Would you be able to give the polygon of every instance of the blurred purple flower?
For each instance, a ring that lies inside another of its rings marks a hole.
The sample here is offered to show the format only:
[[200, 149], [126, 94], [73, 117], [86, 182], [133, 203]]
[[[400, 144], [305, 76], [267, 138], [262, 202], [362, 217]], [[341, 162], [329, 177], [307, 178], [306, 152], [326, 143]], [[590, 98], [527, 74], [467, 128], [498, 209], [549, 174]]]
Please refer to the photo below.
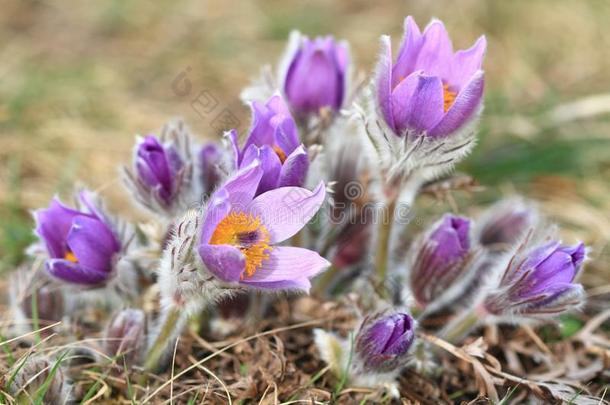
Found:
[[383, 51], [378, 66], [376, 82], [377, 100], [385, 121], [397, 136], [408, 134], [418, 135], [422, 134], [435, 138], [446, 136], [457, 131], [475, 115], [481, 104], [484, 86], [484, 74], [481, 67], [486, 48], [486, 39], [482, 35], [471, 48], [454, 53], [451, 41], [442, 22], [434, 19], [422, 34], [411, 16], [405, 19], [405, 33], [396, 62], [392, 60], [390, 37], [382, 36]]
[[338, 43], [330, 36], [312, 39], [298, 35], [298, 46], [291, 58], [284, 81], [284, 89], [288, 102], [298, 116], [305, 116], [309, 114], [317, 114], [323, 108], [330, 108], [336, 112], [340, 109], [344, 101], [346, 89], [346, 72], [349, 61], [348, 49], [346, 43]]
[[142, 352], [145, 347], [146, 329], [146, 316], [143, 310], [129, 308], [120, 311], [111, 319], [106, 328], [105, 337], [105, 351], [107, 355], [113, 357], [119, 355], [124, 355], [126, 363], [130, 365], [141, 361]]
[[505, 251], [517, 242], [521, 236], [524, 236], [527, 231], [532, 228], [537, 218], [536, 211], [521, 200], [511, 199], [510, 200], [502, 201], [491, 207], [482, 217], [480, 221], [480, 227], [478, 231], [478, 238], [481, 244], [493, 251]]
[[112, 278], [116, 257], [121, 249], [121, 244], [110, 223], [92, 204], [86, 194], [82, 193], [80, 197], [87, 211], [79, 211], [66, 207], [56, 197], [52, 200], [48, 208], [35, 211], [34, 216], [36, 223], [36, 232], [46, 247], [50, 257], [46, 262], [46, 270], [53, 276], [66, 282], [90, 286], [101, 284]]
[[199, 152], [199, 164], [201, 172], [201, 181], [203, 189], [205, 195], [210, 195], [220, 184], [224, 176], [224, 173], [222, 168], [223, 154], [222, 148], [216, 142], [209, 142], [202, 147]]
[[395, 312], [381, 314], [366, 318], [356, 337], [355, 346], [355, 353], [362, 362], [365, 370], [369, 371], [384, 372], [394, 371], [403, 365], [409, 357], [408, 352], [415, 337], [415, 322], [411, 316], [405, 313]]
[[520, 314], [530, 316], [540, 316], [557, 314], [580, 304], [585, 296], [581, 285], [573, 282], [582, 265], [586, 255], [585, 247], [582, 243], [572, 246], [562, 245], [558, 242], [549, 242], [511, 260], [497, 288], [488, 295], [484, 302], [484, 306], [487, 311], [495, 315], [503, 315]]
[[411, 290], [420, 305], [425, 306], [438, 299], [452, 287], [463, 272], [465, 262], [470, 252], [470, 231], [471, 223], [469, 219], [447, 214], [431, 228], [428, 234], [424, 236], [420, 242], [415, 244], [411, 255], [414, 259], [410, 271], [410, 284]]
[[137, 142], [134, 160], [134, 166], [139, 180], [156, 198], [160, 202], [166, 206], [170, 205], [177, 192], [180, 181], [176, 178], [179, 176], [184, 165], [180, 156], [176, 149], [170, 145], [163, 145], [155, 136], [149, 135]]
[[264, 170], [260, 162], [256, 161], [249, 166], [240, 170], [210, 197], [203, 224], [198, 250], [202, 260], [209, 271], [222, 281], [235, 282], [257, 288], [268, 289], [298, 289], [307, 291], [310, 287], [309, 279], [328, 267], [329, 263], [316, 252], [301, 248], [275, 245], [295, 235], [318, 211], [325, 198], [325, 189], [322, 183], [313, 192], [299, 187], [283, 187], [266, 192], [254, 198]]
[[264, 174], [257, 191], [257, 195], [274, 188], [286, 186], [303, 186], [309, 165], [309, 160], [304, 146], [300, 143], [296, 125], [284, 101], [281, 96], [275, 95], [264, 104], [260, 102], [252, 103], [253, 123], [243, 148], [239, 148], [237, 137], [237, 133], [234, 129], [228, 133], [233, 146], [235, 163], [236, 168], [248, 167], [254, 160], [260, 160]]

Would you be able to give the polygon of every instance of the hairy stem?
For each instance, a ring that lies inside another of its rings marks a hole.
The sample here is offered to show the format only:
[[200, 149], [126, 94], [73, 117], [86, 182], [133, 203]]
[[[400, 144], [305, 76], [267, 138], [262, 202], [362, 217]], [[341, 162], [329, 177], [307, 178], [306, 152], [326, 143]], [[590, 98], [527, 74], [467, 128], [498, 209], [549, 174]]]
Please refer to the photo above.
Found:
[[175, 335], [176, 328], [179, 326], [182, 316], [182, 311], [176, 307], [172, 307], [167, 313], [164, 318], [164, 320], [160, 330], [153, 344], [148, 351], [144, 365], [145, 370], [150, 371], [154, 371], [157, 367], [160, 359], [171, 340]]
[[455, 319], [450, 323], [440, 332], [439, 337], [453, 344], [457, 343], [469, 334], [477, 325], [479, 318], [479, 316], [475, 310], [472, 310]]
[[379, 222], [377, 248], [375, 262], [375, 267], [378, 280], [382, 283], [386, 278], [389, 253], [390, 248], [389, 244], [392, 227], [394, 220], [394, 215], [397, 197], [393, 196], [387, 199], [388, 218], [383, 215], [379, 218]]

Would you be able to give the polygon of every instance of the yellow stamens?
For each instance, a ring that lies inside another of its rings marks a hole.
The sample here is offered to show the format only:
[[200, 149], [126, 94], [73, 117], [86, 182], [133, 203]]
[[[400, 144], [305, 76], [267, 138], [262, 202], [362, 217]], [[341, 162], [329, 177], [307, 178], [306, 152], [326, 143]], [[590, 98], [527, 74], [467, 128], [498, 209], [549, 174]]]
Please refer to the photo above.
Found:
[[64, 258], [64, 259], [69, 261], [73, 263], [78, 263], [78, 260], [72, 251], [69, 250], [65, 253]]
[[457, 92], [451, 91], [448, 84], [443, 84], [444, 109], [445, 114], [450, 108], [453, 104], [457, 96]]
[[260, 217], [256, 217], [252, 215], [241, 212], [230, 212], [217, 226], [210, 240], [209, 244], [227, 244], [235, 246], [241, 250], [245, 257], [245, 272], [246, 276], [252, 276], [265, 260], [269, 258], [268, 252], [273, 248], [269, 244], [270, 239], [269, 232], [265, 226], [261, 223]]
[[279, 146], [275, 145], [274, 144], [273, 149], [279, 158], [282, 164], [284, 163], [287, 158], [287, 156], [286, 154]]

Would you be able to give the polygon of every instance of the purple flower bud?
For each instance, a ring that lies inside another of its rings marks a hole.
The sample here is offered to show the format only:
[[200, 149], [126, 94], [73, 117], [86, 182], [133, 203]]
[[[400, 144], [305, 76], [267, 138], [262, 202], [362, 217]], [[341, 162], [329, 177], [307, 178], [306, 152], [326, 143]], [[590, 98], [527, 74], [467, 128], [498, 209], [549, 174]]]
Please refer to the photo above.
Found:
[[517, 314], [534, 317], [558, 314], [582, 303], [584, 296], [584, 291], [581, 285], [573, 282], [584, 261], [586, 253], [584, 244], [580, 243], [574, 246], [562, 245], [558, 242], [550, 242], [522, 254], [518, 253], [510, 262], [498, 286], [485, 299], [484, 306], [487, 311], [495, 315], [513, 315]]
[[[33, 317], [33, 304], [36, 303], [37, 316], [41, 322], [42, 326], [46, 326], [47, 324], [61, 320], [64, 313], [64, 301], [62, 292], [57, 286], [49, 285], [43, 285], [35, 291], [26, 295], [21, 302], [22, 309], [27, 318], [32, 319]], [[36, 294], [36, 301], [33, 300], [33, 294]]]
[[463, 275], [471, 248], [470, 239], [470, 219], [447, 214], [430, 229], [426, 235], [413, 245], [410, 256], [412, 260], [409, 276], [411, 290], [419, 304], [424, 307], [438, 299], [454, 286], [459, 277]]
[[124, 309], [115, 315], [110, 321], [106, 329], [105, 338], [105, 350], [107, 355], [113, 357], [119, 355], [124, 355], [127, 364], [136, 364], [141, 360], [142, 352], [145, 347], [146, 323], [146, 318], [145, 314], [142, 310], [132, 309]]
[[346, 71], [349, 60], [347, 45], [343, 43], [337, 43], [331, 36], [323, 37], [318, 37], [312, 40], [307, 37], [298, 36], [299, 45], [292, 57], [284, 81], [284, 90], [289, 103], [297, 115], [302, 116], [319, 113], [320, 109], [328, 107], [337, 112], [341, 107], [345, 98], [346, 86]]
[[180, 182], [177, 178], [180, 174], [184, 164], [180, 156], [174, 147], [170, 145], [163, 145], [156, 137], [149, 135], [136, 144], [136, 151], [134, 161], [134, 166], [140, 183], [152, 193], [156, 198], [160, 202], [164, 205], [169, 205], [177, 192]]
[[222, 168], [223, 152], [220, 146], [213, 142], [211, 142], [204, 145], [199, 152], [199, 162], [201, 173], [201, 181], [203, 189], [205, 195], [208, 196], [219, 186], [224, 176], [224, 173]]
[[250, 132], [242, 148], [238, 146], [237, 134], [234, 129], [228, 134], [234, 150], [235, 167], [242, 168], [249, 166], [253, 161], [258, 159], [261, 163], [264, 174], [257, 191], [257, 195], [278, 187], [293, 186], [302, 186], [305, 180], [309, 165], [309, 160], [306, 150], [299, 140], [296, 124], [281, 96], [275, 95], [264, 104], [259, 102], [252, 103], [253, 123]]
[[409, 359], [408, 352], [415, 337], [415, 322], [411, 316], [405, 313], [397, 312], [382, 313], [372, 317], [366, 318], [356, 337], [355, 344], [355, 352], [362, 364], [364, 369], [368, 371], [385, 372], [394, 371], [403, 365]]
[[[36, 232], [46, 247], [50, 258], [46, 262], [46, 270], [53, 276], [63, 281], [76, 284], [91, 286], [102, 284], [112, 277], [117, 254], [121, 251], [121, 244], [113, 228], [106, 217], [102, 217], [99, 211], [93, 212], [90, 207], [87, 211], [79, 211], [66, 207], [57, 199], [53, 199], [47, 209], [37, 210], [34, 214], [36, 225]], [[85, 206], [91, 202], [82, 193], [81, 198]]]
[[480, 109], [484, 85], [484, 74], [481, 67], [486, 48], [486, 39], [482, 35], [471, 48], [454, 52], [451, 41], [442, 22], [434, 19], [426, 28], [422, 34], [411, 16], [405, 19], [405, 34], [397, 59], [393, 62], [390, 40], [387, 36], [382, 37], [383, 51], [378, 65], [376, 83], [377, 101], [385, 122], [398, 136], [423, 134], [433, 138], [445, 137], [457, 131], [476, 116]]
[[505, 251], [518, 241], [520, 237], [524, 235], [528, 229], [532, 228], [536, 220], [536, 213], [534, 209], [523, 202], [519, 200], [507, 200], [499, 203], [490, 208], [481, 219], [481, 225], [478, 231], [478, 238], [481, 244], [493, 251]]

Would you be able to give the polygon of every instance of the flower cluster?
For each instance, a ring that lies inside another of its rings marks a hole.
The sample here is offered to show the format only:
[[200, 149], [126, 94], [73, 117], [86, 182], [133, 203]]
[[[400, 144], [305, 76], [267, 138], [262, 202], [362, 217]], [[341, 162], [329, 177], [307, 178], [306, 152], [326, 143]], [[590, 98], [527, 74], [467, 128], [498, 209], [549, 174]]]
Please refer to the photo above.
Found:
[[[540, 232], [548, 228], [532, 204], [516, 198], [502, 201], [474, 219], [446, 213], [417, 237], [405, 238], [399, 208], [409, 207], [409, 219], [422, 185], [447, 172], [472, 149], [483, 104], [485, 37], [479, 38], [471, 48], [455, 52], [443, 23], [435, 19], [421, 32], [414, 20], [407, 16], [404, 36], [397, 58], [393, 58], [389, 36], [382, 37], [382, 50], [371, 86], [359, 86], [351, 80], [352, 63], [346, 43], [327, 36], [311, 39], [294, 32], [278, 73], [243, 92], [252, 110], [250, 127], [241, 141], [236, 129], [229, 128], [221, 141], [202, 142], [180, 121], [171, 121], [158, 133], [136, 138], [132, 161], [124, 170], [124, 186], [136, 205], [150, 214], [148, 221], [130, 225], [107, 212], [93, 192], [79, 192], [74, 209], [55, 196], [47, 208], [34, 211], [38, 244], [28, 251], [40, 259], [32, 261], [31, 278], [17, 282], [19, 294], [12, 294], [14, 311], [22, 319], [38, 316], [54, 321], [86, 323], [82, 320], [105, 313], [101, 354], [114, 363], [143, 366], [148, 372], [163, 368], [168, 351], [190, 319], [206, 309], [212, 314], [198, 319], [212, 329], [225, 314], [231, 314], [231, 322], [240, 321], [236, 313], [262, 317], [269, 316], [268, 304], [282, 298], [277, 292], [317, 293], [319, 300], [348, 295], [358, 309], [351, 332], [314, 331], [316, 346], [340, 382], [397, 392], [396, 377], [421, 351], [417, 330], [430, 315], [453, 317], [439, 335], [456, 342], [482, 323], [543, 320], [583, 305], [583, 287], [575, 281], [585, 261], [586, 249], [582, 243], [567, 245]], [[60, 396], [65, 388], [60, 372], [53, 382], [52, 396]], [[80, 329], [63, 327], [59, 334]]]

